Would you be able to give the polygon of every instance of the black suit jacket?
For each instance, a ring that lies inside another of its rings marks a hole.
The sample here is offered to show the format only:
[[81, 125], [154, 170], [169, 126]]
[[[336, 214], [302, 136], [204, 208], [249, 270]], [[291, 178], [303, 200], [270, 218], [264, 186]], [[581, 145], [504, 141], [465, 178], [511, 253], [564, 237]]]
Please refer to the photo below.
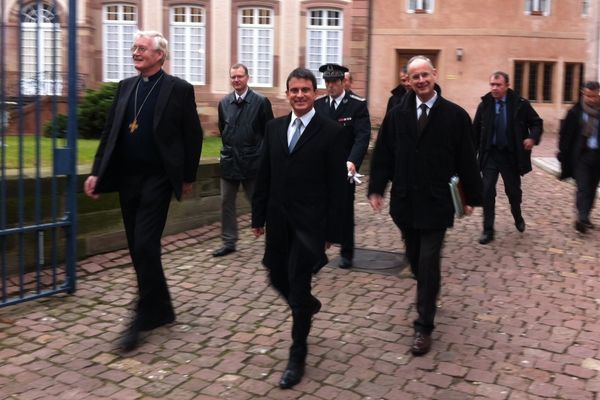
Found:
[[566, 179], [570, 177], [574, 177], [575, 170], [577, 162], [585, 149], [587, 148], [587, 138], [583, 134], [583, 125], [582, 116], [584, 112], [582, 106], [581, 102], [577, 102], [568, 112], [564, 120], [561, 121], [559, 133], [559, 150], [557, 157], [561, 165], [561, 170], [560, 179]]
[[329, 106], [330, 96], [324, 96], [316, 100], [314, 106], [316, 111], [325, 117], [334, 120], [346, 128], [345, 144], [346, 154], [346, 161], [350, 161], [354, 163], [357, 170], [359, 169], [367, 151], [370, 139], [371, 131], [371, 125], [366, 100], [347, 90], [341, 103], [337, 107], [333, 116], [330, 115]]
[[427, 124], [422, 132], [418, 135], [415, 92], [412, 92], [403, 104], [395, 107], [385, 116], [377, 140], [371, 164], [371, 172], [368, 192], [383, 195], [388, 182], [392, 181], [390, 205], [390, 213], [397, 225], [402, 228], [429, 229], [443, 229], [453, 225], [454, 211], [449, 185], [450, 178], [454, 175], [458, 175], [463, 185], [467, 205], [477, 206], [482, 204], [482, 182], [476, 160], [471, 134], [471, 119], [463, 108], [439, 96], [429, 113]]
[[[153, 137], [163, 165], [177, 199], [181, 198], [182, 182], [195, 182], [202, 146], [203, 133], [197, 111], [193, 86], [180, 78], [174, 77], [165, 73], [164, 80], [161, 84], [154, 112], [153, 129]], [[125, 119], [131, 118], [125, 114], [130, 97], [135, 89], [139, 76], [123, 79], [119, 84], [116, 95], [108, 115], [95, 158], [91, 174], [98, 177], [95, 192], [100, 193], [118, 190], [119, 176], [124, 172], [119, 170], [119, 164], [116, 159], [115, 155], [121, 128]]]
[[287, 133], [292, 114], [272, 120], [267, 124], [264, 141], [264, 148], [252, 203], [252, 227], [256, 228], [266, 226], [266, 249], [263, 261], [266, 267], [270, 269], [287, 265], [290, 237], [293, 233], [302, 243], [304, 264], [315, 265], [324, 259], [324, 247], [326, 241], [339, 243], [341, 231], [341, 214], [347, 174], [344, 150], [339, 144], [344, 132], [340, 125], [322, 117], [316, 113], [302, 134], [292, 153], [288, 152]]

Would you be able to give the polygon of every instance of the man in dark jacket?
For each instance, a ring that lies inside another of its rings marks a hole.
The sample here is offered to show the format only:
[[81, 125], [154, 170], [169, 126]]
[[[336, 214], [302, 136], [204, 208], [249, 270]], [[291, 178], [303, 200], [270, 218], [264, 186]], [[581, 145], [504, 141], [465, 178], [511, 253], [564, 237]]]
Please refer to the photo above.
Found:
[[436, 311], [436, 299], [440, 289], [441, 274], [440, 269], [441, 251], [446, 230], [453, 225], [455, 211], [449, 186], [450, 178], [457, 175], [460, 179], [465, 197], [464, 211], [467, 215], [472, 213], [472, 208], [481, 204], [482, 185], [471, 137], [471, 119], [464, 109], [440, 96], [433, 88], [437, 74], [430, 60], [423, 56], [414, 56], [407, 64], [409, 77], [413, 91], [403, 105], [394, 107], [385, 117], [378, 136], [372, 160], [368, 196], [374, 211], [380, 211], [383, 204], [383, 196], [388, 182], [392, 181], [390, 196], [390, 214], [401, 231], [406, 249], [406, 253], [417, 281], [417, 318], [414, 322], [415, 335], [411, 351], [416, 356], [426, 354], [431, 346], [431, 334], [434, 329], [434, 319]]
[[490, 83], [491, 91], [482, 97], [482, 100], [477, 109], [473, 125], [475, 142], [478, 149], [479, 163], [483, 179], [483, 195], [484, 199], [483, 210], [483, 231], [478, 243], [486, 244], [494, 240], [495, 201], [498, 176], [501, 175], [504, 183], [505, 192], [508, 198], [516, 229], [520, 232], [524, 231], [526, 226], [521, 210], [522, 195], [521, 184], [521, 177], [532, 170], [530, 157], [533, 146], [539, 144], [543, 130], [543, 121], [527, 100], [517, 95], [509, 86], [509, 74], [499, 71], [493, 73], [490, 77]]
[[346, 165], [348, 174], [347, 195], [344, 202], [340, 205], [343, 209], [341, 252], [341, 260], [338, 266], [345, 269], [352, 267], [354, 254], [354, 212], [355, 182], [352, 178], [359, 170], [369, 145], [371, 130], [370, 118], [365, 99], [344, 90], [344, 73], [349, 71], [346, 67], [335, 64], [325, 64], [320, 67], [319, 71], [323, 73], [328, 95], [317, 99], [314, 104], [315, 109], [319, 114], [336, 122], [345, 127], [346, 135], [342, 143], [346, 152]]
[[249, 201], [251, 200], [253, 193], [265, 126], [273, 117], [271, 103], [266, 97], [254, 91], [248, 87], [249, 76], [247, 67], [242, 64], [235, 64], [230, 69], [230, 78], [234, 91], [223, 98], [218, 105], [219, 128], [223, 144], [220, 157], [221, 189], [221, 225], [223, 246], [212, 253], [214, 257], [224, 256], [235, 251], [238, 238], [238, 231], [236, 207], [236, 198], [241, 184]]
[[87, 196], [97, 200], [100, 193], [118, 191], [123, 220], [132, 262], [137, 275], [138, 297], [134, 317], [120, 344], [121, 350], [128, 351], [138, 346], [141, 333], [175, 321], [175, 315], [161, 261], [161, 239], [173, 193], [179, 201], [183, 195], [190, 193], [195, 180], [202, 146], [202, 130], [196, 107], [194, 89], [189, 83], [165, 73], [162, 66], [168, 54], [167, 41], [159, 32], [137, 32], [131, 49], [134, 66], [139, 72], [139, 76], [124, 79], [120, 82], [103, 131], [90, 176], [85, 180], [84, 191]]
[[340, 125], [316, 113], [313, 107], [317, 88], [316, 78], [310, 70], [299, 68], [290, 73], [287, 80], [287, 96], [293, 111], [286, 116], [275, 119], [267, 125], [263, 153], [252, 204], [252, 229], [257, 237], [263, 234], [266, 224], [266, 246], [263, 262], [269, 273], [270, 282], [288, 304], [292, 313], [292, 344], [290, 348], [288, 364], [279, 383], [280, 388], [287, 389], [299, 383], [304, 373], [307, 351], [307, 340], [313, 315], [320, 311], [321, 303], [311, 293], [311, 278], [326, 262], [325, 249], [333, 242], [339, 243], [342, 211], [340, 205], [344, 197], [346, 184], [345, 149], [339, 145], [345, 133]]
[[386, 113], [390, 111], [393, 107], [401, 103], [406, 93], [411, 91], [410, 85], [406, 69], [404, 66], [399, 73], [400, 84], [398, 86], [391, 90], [392, 95], [389, 97], [386, 109]]
[[597, 190], [600, 179], [600, 144], [599, 129], [600, 107], [600, 83], [595, 81], [589, 81], [584, 84], [581, 94], [581, 100], [569, 110], [559, 132], [559, 151], [558, 158], [561, 163], [561, 174], [560, 179], [574, 177], [577, 185], [576, 200], [577, 216], [574, 229], [581, 233], [586, 233], [588, 229], [592, 229], [593, 225], [590, 220], [590, 213], [594, 205]]

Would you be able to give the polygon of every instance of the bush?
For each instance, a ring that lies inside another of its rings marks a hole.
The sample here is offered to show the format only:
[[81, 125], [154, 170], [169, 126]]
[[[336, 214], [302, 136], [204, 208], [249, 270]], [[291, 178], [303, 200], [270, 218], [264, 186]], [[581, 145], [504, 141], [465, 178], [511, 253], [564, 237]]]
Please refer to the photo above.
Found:
[[43, 136], [50, 138], [54, 137], [57, 138], [65, 138], [67, 134], [67, 125], [68, 119], [65, 114], [57, 114], [52, 120], [45, 123], [43, 127]]
[[79, 137], [89, 139], [99, 139], [105, 124], [108, 112], [115, 96], [118, 83], [104, 83], [101, 87], [96, 90], [88, 89], [86, 92], [79, 105], [78, 118]]

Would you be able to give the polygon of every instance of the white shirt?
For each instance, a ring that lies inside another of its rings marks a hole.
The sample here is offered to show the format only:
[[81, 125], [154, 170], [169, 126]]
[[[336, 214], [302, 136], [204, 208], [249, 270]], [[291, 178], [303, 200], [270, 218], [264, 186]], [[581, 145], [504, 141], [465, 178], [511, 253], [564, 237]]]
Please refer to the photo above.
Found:
[[342, 91], [341, 95], [334, 99], [330, 96], [330, 103], [331, 105], [331, 101], [335, 101], [335, 105], [334, 106], [336, 110], [340, 104], [345, 96], [345, 91], [346, 90]]
[[[305, 129], [312, 119], [316, 112], [313, 106], [311, 110], [299, 118], [302, 122], [302, 125], [300, 129], [301, 136]], [[287, 142], [289, 146], [296, 127], [295, 122], [298, 118], [292, 113], [291, 123], [288, 127], [287, 134]]]
[[235, 94], [235, 98], [236, 102], [239, 102], [244, 99], [248, 91], [248, 88], [246, 88], [246, 89], [242, 95], [238, 95], [236, 91]]
[[[427, 106], [427, 114], [428, 116], [430, 110], [434, 104], [437, 99], [438, 95], [436, 91], [434, 91], [434, 96], [426, 102], [425, 103]], [[416, 96], [417, 117], [417, 121], [419, 119], [421, 112], [421, 110], [420, 105], [424, 103], [420, 100], [418, 96]]]

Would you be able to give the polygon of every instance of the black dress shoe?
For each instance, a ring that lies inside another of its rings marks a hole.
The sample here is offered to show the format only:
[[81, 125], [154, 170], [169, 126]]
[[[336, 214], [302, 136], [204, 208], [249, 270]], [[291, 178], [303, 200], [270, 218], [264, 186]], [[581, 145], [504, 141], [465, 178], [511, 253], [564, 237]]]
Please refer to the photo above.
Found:
[[279, 382], [279, 387], [282, 389], [286, 389], [290, 388], [294, 386], [300, 382], [304, 374], [304, 363], [299, 364], [295, 363], [290, 363], [285, 369]]
[[341, 262], [340, 260], [339, 268], [344, 269], [348, 269], [352, 268], [353, 265], [352, 260], [349, 259], [344, 257], [341, 257]]
[[431, 336], [420, 332], [416, 332], [413, 343], [410, 349], [413, 355], [418, 356], [424, 355], [424, 354], [428, 353], [431, 347]]
[[577, 220], [575, 223], [575, 227], [576, 231], [580, 232], [580, 233], [584, 234], [586, 233], [588, 228], [587, 227], [584, 222]]
[[314, 298], [314, 300], [313, 307], [311, 311], [312, 315], [314, 315], [318, 313], [321, 309], [322, 305], [321, 303], [318, 299]]
[[519, 219], [515, 221], [515, 226], [518, 231], [522, 233], [523, 232], [524, 232], [526, 228], [526, 224], [523, 218], [519, 218]]
[[236, 250], [237, 249], [225, 246], [221, 248], [217, 250], [216, 250], [212, 253], [213, 257], [220, 257], [225, 256], [236, 251]]
[[137, 348], [140, 342], [140, 330], [139, 325], [135, 321], [128, 329], [125, 333], [121, 339], [119, 343], [119, 349], [124, 352], [128, 352], [132, 351]]
[[142, 319], [138, 326], [140, 331], [148, 331], [173, 322], [175, 321], [175, 314], [172, 312], [162, 316], [158, 317], [149, 319]]
[[483, 232], [479, 239], [479, 243], [482, 244], [487, 244], [494, 240], [494, 234], [491, 232]]

